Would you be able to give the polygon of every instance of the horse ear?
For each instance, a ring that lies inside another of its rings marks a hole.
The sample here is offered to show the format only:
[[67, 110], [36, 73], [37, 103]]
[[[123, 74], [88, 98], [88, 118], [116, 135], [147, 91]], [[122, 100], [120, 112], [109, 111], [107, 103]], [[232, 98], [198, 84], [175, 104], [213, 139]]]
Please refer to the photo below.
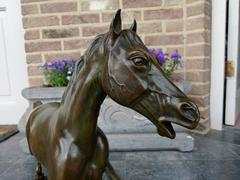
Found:
[[110, 27], [110, 31], [109, 31], [111, 36], [115, 39], [119, 34], [121, 31], [121, 25], [122, 27], [121, 22], [121, 9], [118, 9], [115, 15], [115, 16], [112, 21]]
[[134, 20], [134, 21], [130, 28], [130, 30], [131, 30], [135, 32], [137, 31], [137, 23], [135, 19]]

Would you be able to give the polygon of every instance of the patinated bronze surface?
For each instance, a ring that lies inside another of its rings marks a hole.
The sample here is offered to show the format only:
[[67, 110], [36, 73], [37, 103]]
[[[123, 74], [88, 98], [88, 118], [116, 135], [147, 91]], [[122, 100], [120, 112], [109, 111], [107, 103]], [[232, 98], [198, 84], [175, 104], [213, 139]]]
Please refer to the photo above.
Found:
[[63, 96], [61, 103], [54, 102], [37, 106], [33, 111], [29, 117], [26, 129], [29, 146], [30, 150], [37, 160], [36, 179], [42, 179], [43, 175], [41, 169], [41, 164], [48, 168], [48, 180], [74, 180], [78, 179], [85, 180], [101, 179], [104, 172], [111, 179], [119, 179], [116, 174], [111, 165], [108, 158], [109, 152], [108, 143], [105, 135], [97, 125], [97, 120], [100, 107], [104, 99], [107, 95], [120, 104], [135, 110], [149, 119], [155, 125], [159, 135], [171, 138], [175, 138], [175, 132], [171, 124], [172, 122], [191, 129], [196, 127], [199, 121], [199, 112], [197, 106], [182, 92], [170, 81], [164, 75], [156, 58], [149, 53], [146, 47], [136, 33], [137, 25], [135, 21], [129, 29], [121, 30], [121, 21], [120, 10], [118, 10], [110, 26], [109, 32], [98, 36], [96, 38], [79, 61], [69, 84]]

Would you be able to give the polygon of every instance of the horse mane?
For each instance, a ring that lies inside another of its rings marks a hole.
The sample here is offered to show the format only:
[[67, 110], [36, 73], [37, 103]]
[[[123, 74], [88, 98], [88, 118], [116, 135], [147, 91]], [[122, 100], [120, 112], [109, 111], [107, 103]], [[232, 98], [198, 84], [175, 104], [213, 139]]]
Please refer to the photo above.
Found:
[[90, 45], [86, 50], [84, 53], [76, 63], [76, 65], [74, 71], [68, 84], [67, 87], [66, 87], [62, 97], [61, 103], [64, 103], [65, 98], [67, 93], [72, 85], [73, 85], [77, 78], [83, 66], [85, 61], [87, 61], [94, 51], [98, 48], [100, 44], [107, 39], [107, 33], [105, 34], [101, 34], [95, 37], [94, 39]]
[[108, 34], [101, 34], [97, 36], [96, 36], [89, 47], [87, 49], [84, 54], [85, 57], [86, 55], [86, 59], [88, 56], [89, 58], [98, 46], [99, 48], [99, 46], [103, 41], [104, 40], [106, 39], [106, 35]]

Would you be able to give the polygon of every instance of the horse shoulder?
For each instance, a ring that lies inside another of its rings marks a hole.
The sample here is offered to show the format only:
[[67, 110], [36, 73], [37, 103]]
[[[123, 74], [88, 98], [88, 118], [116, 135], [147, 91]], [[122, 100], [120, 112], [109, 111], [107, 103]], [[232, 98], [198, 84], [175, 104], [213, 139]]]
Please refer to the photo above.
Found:
[[55, 114], [58, 107], [59, 107], [59, 103], [55, 102], [51, 103], [49, 103], [43, 104], [39, 106], [38, 106], [34, 109], [33, 110], [30, 115], [28, 119], [29, 119], [30, 126], [34, 125], [35, 124], [41, 124], [48, 121]]

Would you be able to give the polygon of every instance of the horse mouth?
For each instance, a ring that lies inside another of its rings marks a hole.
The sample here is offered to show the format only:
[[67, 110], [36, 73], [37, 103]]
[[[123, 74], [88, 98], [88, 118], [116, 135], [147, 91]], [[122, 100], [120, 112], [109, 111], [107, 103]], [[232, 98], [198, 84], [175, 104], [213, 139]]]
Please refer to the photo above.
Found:
[[164, 120], [163, 120], [159, 122], [159, 125], [157, 129], [159, 135], [162, 136], [169, 137], [167, 138], [174, 139], [176, 136], [176, 134], [171, 123], [171, 122]]

